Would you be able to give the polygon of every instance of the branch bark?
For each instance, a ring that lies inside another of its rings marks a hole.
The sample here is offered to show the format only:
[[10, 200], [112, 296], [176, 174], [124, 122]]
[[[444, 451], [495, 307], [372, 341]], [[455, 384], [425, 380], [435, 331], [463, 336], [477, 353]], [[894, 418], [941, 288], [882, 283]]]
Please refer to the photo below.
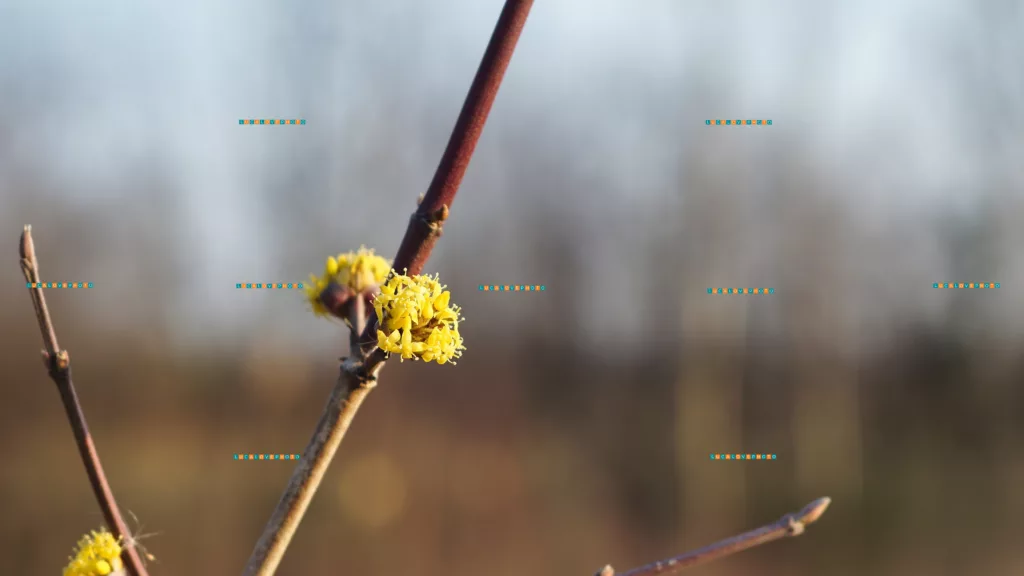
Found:
[[293, 474], [285, 491], [254, 550], [244, 573], [249, 576], [268, 576], [274, 574], [287, 548], [359, 408], [376, 383], [376, 374], [369, 377], [361, 376], [358, 367], [359, 360], [349, 358], [343, 363], [338, 381], [332, 391], [314, 434]]
[[[123, 537], [127, 542], [128, 531], [105, 474], [72, 381], [69, 353], [60, 349], [42, 289], [36, 286], [29, 288], [33, 305], [45, 348], [42, 352], [43, 359], [51, 378], [56, 385], [92, 488], [108, 528], [115, 537]], [[25, 226], [20, 241], [20, 265], [26, 282], [38, 285], [41, 281], [30, 226]], [[133, 576], [148, 576], [145, 566], [134, 545], [126, 544], [122, 552], [122, 559], [129, 574]]]
[[483, 56], [443, 155], [432, 180], [410, 221], [394, 262], [394, 269], [401, 271], [407, 269], [409, 274], [419, 274], [430, 255], [466, 171], [531, 8], [533, 0], [506, 0], [491, 38]]
[[702, 548], [668, 559], [632, 569], [622, 573], [616, 573], [610, 565], [597, 572], [595, 576], [649, 576], [663, 574], [673, 574], [684, 569], [716, 560], [781, 538], [800, 536], [805, 530], [806, 526], [818, 520], [824, 513], [832, 501], [827, 497], [822, 497], [810, 503], [797, 513], [787, 514], [777, 521], [761, 527], [717, 542]]
[[[481, 61], [445, 150], [426, 193], [419, 199], [417, 208], [411, 217], [393, 264], [395, 270], [414, 275], [421, 272], [437, 240], [443, 233], [443, 226], [449, 215], [451, 207], [479, 138], [532, 6], [534, 0], [506, 0], [491, 38]], [[374, 318], [367, 326], [362, 341], [375, 341], [376, 322]]]
[[[420, 273], [442, 231], [453, 201], [480, 136], [532, 4], [532, 0], [506, 0], [504, 6], [430, 186], [412, 216], [392, 267], [408, 274]], [[354, 337], [349, 341], [353, 355], [343, 361], [340, 377], [333, 390], [312, 438], [305, 451], [244, 570], [244, 576], [270, 576], [274, 574], [326, 471], [360, 406], [374, 386], [386, 356], [369, 342], [375, 342], [376, 320], [355, 322], [350, 319]], [[353, 310], [366, 310], [357, 304]]]

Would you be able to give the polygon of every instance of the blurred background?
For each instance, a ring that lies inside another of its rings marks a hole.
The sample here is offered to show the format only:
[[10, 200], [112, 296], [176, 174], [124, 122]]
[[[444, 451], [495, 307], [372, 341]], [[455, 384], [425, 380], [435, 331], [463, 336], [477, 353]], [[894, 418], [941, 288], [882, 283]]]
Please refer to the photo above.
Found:
[[[1019, 537], [1024, 526], [1024, 298], [1024, 168], [1024, 11], [1020, 2], [862, 0], [858, 2], [562, 1], [536, 3], [429, 271], [439, 273], [465, 311], [468, 351], [457, 367], [394, 362], [356, 421], [280, 570], [280, 574], [443, 575], [590, 574], [607, 562], [625, 570], [767, 522], [827, 494], [833, 508], [809, 533], [693, 571], [705, 575], [1004, 575], [1024, 572]], [[365, 244], [393, 256], [415, 201], [430, 179], [502, 4], [498, 0], [398, 1], [90, 3], [2, 0], [0, 18], [0, 242], [8, 254], [0, 271], [0, 435], [0, 553], [10, 574], [57, 574], [80, 534], [102, 524], [54, 388], [39, 361], [40, 338], [16, 259], [20, 227], [32, 223], [44, 281], [92, 281], [95, 289], [46, 292], [61, 343], [71, 354], [78, 391], [119, 502], [141, 519], [155, 574], [238, 574], [287, 482], [291, 464], [232, 461], [234, 452], [302, 452], [332, 384], [347, 340], [341, 325], [312, 317], [298, 291], [236, 291], [235, 282], [297, 282], [322, 269], [324, 257]], [[775, 462], [709, 462], [712, 452], [776, 452]], [[706, 287], [775, 287], [772, 296], [708, 296]], [[543, 293], [483, 293], [478, 284], [545, 284]], [[1001, 282], [1000, 290], [934, 290], [932, 282]], [[238, 126], [239, 118], [305, 118], [306, 126]], [[714, 118], [773, 119], [772, 127], [707, 127]]]

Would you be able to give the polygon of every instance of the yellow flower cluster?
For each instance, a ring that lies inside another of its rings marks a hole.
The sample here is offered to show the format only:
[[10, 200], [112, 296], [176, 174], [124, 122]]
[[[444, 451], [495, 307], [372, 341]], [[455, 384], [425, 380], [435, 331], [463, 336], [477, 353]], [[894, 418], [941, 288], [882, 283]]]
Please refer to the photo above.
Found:
[[305, 287], [306, 296], [312, 307], [315, 314], [319, 316], [326, 316], [330, 314], [320, 300], [320, 295], [330, 282], [334, 281], [339, 285], [350, 289], [357, 293], [378, 286], [384, 282], [390, 272], [390, 262], [384, 258], [375, 254], [373, 250], [362, 247], [356, 252], [349, 252], [327, 258], [323, 274], [319, 277], [312, 275], [310, 284]]
[[427, 362], [434, 361], [442, 365], [461, 356], [464, 346], [458, 327], [462, 319], [460, 307], [450, 304], [450, 292], [434, 277], [418, 275], [408, 276], [395, 273], [388, 279], [374, 299], [374, 306], [379, 324], [378, 335], [378, 345], [384, 352], [400, 354], [402, 359], [420, 359]]
[[122, 549], [119, 538], [115, 538], [108, 530], [101, 529], [83, 537], [78, 543], [76, 550], [76, 554], [64, 570], [64, 576], [106, 576], [122, 569], [123, 565], [120, 557]]

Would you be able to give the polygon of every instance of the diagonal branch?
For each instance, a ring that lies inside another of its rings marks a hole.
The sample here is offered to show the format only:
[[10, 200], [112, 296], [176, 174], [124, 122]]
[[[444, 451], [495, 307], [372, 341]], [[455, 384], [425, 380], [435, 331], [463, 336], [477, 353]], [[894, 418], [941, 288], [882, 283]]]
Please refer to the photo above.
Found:
[[395, 270], [408, 269], [409, 274], [419, 274], [441, 232], [440, 228], [447, 215], [467, 168], [532, 5], [532, 0], [507, 0], [500, 15], [493, 34], [484, 54], [435, 175], [410, 222], [394, 262]]
[[[102, 467], [99, 456], [89, 430], [71, 378], [70, 361], [67, 351], [60, 350], [42, 289], [36, 286], [29, 289], [45, 348], [42, 354], [50, 376], [56, 385], [62, 401], [93, 491], [109, 529], [115, 537], [126, 537], [128, 533], [126, 525], [118, 507]], [[35, 253], [30, 226], [25, 226], [20, 242], [20, 264], [27, 283], [40, 284], [39, 268]], [[149, 576], [135, 547], [127, 544], [122, 551], [122, 559], [131, 576]]]
[[787, 514], [775, 522], [669, 559], [653, 563], [618, 574], [608, 565], [594, 576], [650, 576], [662, 574], [672, 574], [687, 568], [706, 563], [782, 538], [800, 536], [804, 531], [806, 526], [818, 520], [824, 513], [831, 502], [827, 496], [811, 502], [800, 511], [794, 514]]
[[[506, 0], [492, 36], [481, 61], [434, 177], [411, 217], [393, 264], [395, 270], [413, 275], [421, 272], [437, 240], [443, 234], [443, 224], [447, 220], [451, 206], [470, 161], [532, 5], [532, 0]], [[363, 334], [362, 341], [374, 341], [375, 322], [370, 322]]]
[[289, 481], [284, 493], [273, 513], [244, 570], [246, 576], [269, 576], [275, 573], [293, 536], [321, 482], [357, 411], [376, 383], [375, 375], [367, 378], [359, 375], [356, 369], [359, 361], [352, 359], [345, 359], [338, 381], [332, 391], [314, 433]]
[[[531, 7], [533, 0], [506, 0], [502, 11], [431, 184], [411, 218], [393, 265], [396, 269], [415, 275], [421, 271], [442, 231], [442, 227], [466, 170]], [[271, 576], [275, 572], [325, 473], [361, 404], [374, 386], [386, 355], [372, 347], [364, 354], [359, 343], [375, 341], [375, 321], [357, 322], [350, 318], [350, 323], [356, 337], [351, 343], [353, 356], [343, 362], [340, 375], [313, 435], [276, 508], [266, 526], [244, 570], [245, 576]]]

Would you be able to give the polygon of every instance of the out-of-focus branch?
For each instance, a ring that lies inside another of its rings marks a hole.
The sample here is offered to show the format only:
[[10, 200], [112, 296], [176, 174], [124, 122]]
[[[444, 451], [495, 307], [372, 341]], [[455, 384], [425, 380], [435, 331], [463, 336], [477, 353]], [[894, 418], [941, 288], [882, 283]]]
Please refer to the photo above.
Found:
[[664, 574], [672, 574], [687, 568], [706, 563], [782, 538], [798, 536], [804, 532], [806, 526], [818, 520], [824, 513], [831, 502], [830, 498], [824, 497], [811, 502], [800, 511], [794, 514], [787, 514], [774, 523], [734, 536], [672, 558], [636, 568], [617, 574], [611, 566], [606, 566], [594, 576], [648, 576]]
[[[116, 537], [126, 537], [129, 533], [106, 477], [72, 381], [69, 354], [60, 349], [42, 289], [38, 285], [41, 281], [30, 226], [25, 226], [19, 244], [20, 264], [26, 282], [37, 285], [29, 288], [31, 298], [44, 343], [43, 359], [51, 378], [56, 385], [74, 435], [78, 449], [95, 496], [110, 531]], [[132, 576], [149, 576], [135, 546], [127, 545], [123, 548], [122, 557], [125, 567]]]
[[[305, 451], [245, 568], [244, 576], [271, 576], [276, 570], [331, 461], [360, 406], [375, 384], [386, 355], [368, 343], [375, 342], [376, 320], [366, 321], [365, 308], [361, 302], [353, 306], [352, 313], [363, 313], [362, 321], [349, 320], [354, 336], [349, 343], [353, 354], [343, 362], [340, 376], [313, 435]], [[438, 238], [478, 140], [532, 4], [532, 0], [506, 0], [505, 4], [430, 186], [412, 216], [393, 264], [395, 269], [412, 275], [420, 273]]]

